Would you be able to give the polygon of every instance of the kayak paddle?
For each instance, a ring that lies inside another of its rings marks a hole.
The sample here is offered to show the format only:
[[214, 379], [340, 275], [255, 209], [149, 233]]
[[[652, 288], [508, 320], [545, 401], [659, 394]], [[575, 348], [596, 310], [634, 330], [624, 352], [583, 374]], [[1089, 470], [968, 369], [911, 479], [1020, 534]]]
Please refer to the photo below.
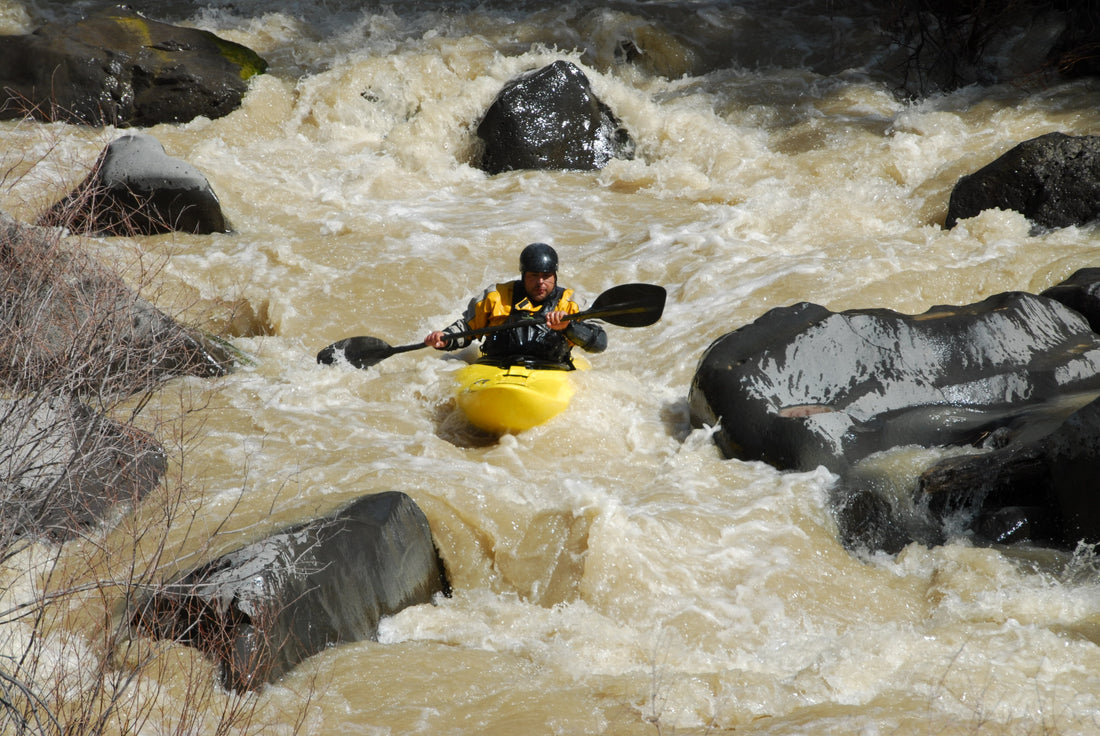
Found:
[[[613, 287], [602, 293], [594, 301], [591, 308], [565, 317], [569, 321], [588, 319], [600, 319], [615, 325], [625, 327], [642, 327], [654, 324], [661, 318], [666, 298], [666, 290], [657, 284], [633, 283]], [[395, 347], [378, 338], [370, 336], [356, 336], [342, 339], [322, 349], [317, 356], [317, 363], [333, 364], [340, 355], [356, 368], [367, 368], [393, 355], [428, 347], [422, 342]], [[451, 334], [451, 338], [460, 339], [473, 338], [522, 326], [522, 321], [503, 324]]]

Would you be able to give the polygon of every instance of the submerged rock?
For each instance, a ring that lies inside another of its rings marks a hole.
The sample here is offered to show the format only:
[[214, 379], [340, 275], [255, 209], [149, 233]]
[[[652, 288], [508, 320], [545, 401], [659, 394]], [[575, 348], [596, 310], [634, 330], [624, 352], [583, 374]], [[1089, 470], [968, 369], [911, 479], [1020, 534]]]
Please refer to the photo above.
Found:
[[17, 393], [33, 392], [91, 394], [101, 397], [133, 395], [165, 379], [185, 375], [209, 377], [227, 374], [234, 365], [233, 353], [201, 332], [182, 325], [142, 298], [113, 273], [82, 250], [66, 247], [55, 231], [23, 225], [0, 213], [0, 327], [0, 352], [6, 357], [0, 365], [0, 384]]
[[613, 158], [633, 158], [634, 144], [609, 107], [596, 97], [585, 74], [571, 62], [557, 61], [548, 66], [525, 73], [508, 82], [488, 110], [477, 128], [477, 134], [485, 146], [478, 166], [489, 174], [522, 169], [593, 170], [602, 168]]
[[982, 210], [995, 208], [1018, 211], [1043, 228], [1058, 228], [1085, 224], [1100, 218], [1100, 136], [1071, 136], [1054, 132], [1023, 142], [981, 169], [960, 179], [951, 193], [945, 226], [952, 229], [959, 220], [977, 216]]
[[145, 599], [132, 617], [138, 628], [156, 637], [174, 639], [203, 650], [220, 662], [226, 687], [245, 691], [274, 680], [308, 657], [338, 643], [376, 638], [380, 619], [410, 606], [430, 602], [435, 594], [450, 592], [426, 518], [410, 497], [396, 491], [365, 496], [329, 516], [287, 529], [222, 557], [187, 574]]
[[938, 462], [920, 475], [918, 502], [925, 503], [935, 518], [971, 529], [988, 541], [1002, 543], [1026, 541], [1072, 550], [1081, 542], [1100, 543], [1100, 399], [1094, 399], [1070, 414], [1049, 433], [1036, 440], [1014, 442], [982, 454], [961, 456]]
[[239, 107], [250, 77], [266, 70], [266, 62], [250, 49], [199, 29], [176, 26], [150, 20], [121, 6], [72, 24], [48, 24], [30, 34], [0, 38], [0, 119], [31, 117], [41, 120], [116, 126], [150, 126], [160, 123], [187, 122], [199, 116], [218, 119]]
[[0, 401], [0, 546], [6, 547], [12, 538], [28, 536], [61, 542], [74, 538], [81, 530], [102, 521], [121, 504], [134, 505], [158, 484], [166, 469], [166, 453], [151, 435], [114, 421], [69, 397], [33, 395]]
[[206, 178], [190, 164], [168, 156], [160, 142], [147, 134], [130, 134], [112, 141], [101, 154], [91, 174], [74, 190], [42, 215], [37, 224], [48, 226], [64, 226], [77, 233], [123, 235], [155, 234], [176, 231], [203, 234], [228, 231], [228, 227], [217, 197]]

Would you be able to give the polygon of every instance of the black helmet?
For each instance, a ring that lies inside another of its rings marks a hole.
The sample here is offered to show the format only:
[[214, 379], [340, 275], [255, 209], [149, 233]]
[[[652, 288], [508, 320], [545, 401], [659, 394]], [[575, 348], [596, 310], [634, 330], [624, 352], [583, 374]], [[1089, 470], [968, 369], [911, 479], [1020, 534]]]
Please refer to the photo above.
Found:
[[520, 256], [520, 272], [551, 273], [556, 273], [558, 269], [558, 255], [552, 247], [544, 243], [531, 243], [524, 248]]

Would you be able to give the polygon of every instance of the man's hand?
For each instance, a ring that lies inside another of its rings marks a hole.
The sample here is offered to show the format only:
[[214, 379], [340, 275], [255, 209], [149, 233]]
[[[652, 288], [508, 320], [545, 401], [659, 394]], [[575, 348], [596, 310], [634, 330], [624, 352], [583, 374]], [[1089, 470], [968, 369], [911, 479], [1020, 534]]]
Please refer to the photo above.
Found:
[[569, 321], [565, 319], [568, 315], [565, 311], [552, 311], [547, 313], [546, 318], [546, 325], [553, 330], [560, 331], [565, 329], [569, 326]]
[[434, 331], [426, 336], [424, 340], [424, 344], [430, 347], [441, 350], [446, 348], [449, 344], [449, 340], [446, 334], [442, 331]]

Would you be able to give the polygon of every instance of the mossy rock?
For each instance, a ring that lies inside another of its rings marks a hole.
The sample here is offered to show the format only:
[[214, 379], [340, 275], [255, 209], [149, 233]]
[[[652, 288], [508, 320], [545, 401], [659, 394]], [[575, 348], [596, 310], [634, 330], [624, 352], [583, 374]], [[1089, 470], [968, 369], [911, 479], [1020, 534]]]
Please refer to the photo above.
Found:
[[218, 119], [240, 106], [250, 78], [265, 71], [268, 63], [252, 50], [207, 31], [162, 23], [125, 9], [117, 7], [74, 24], [48, 24], [27, 35], [0, 37], [0, 119], [31, 117], [41, 120], [116, 126], [149, 126], [161, 123], [186, 122], [200, 116]]

